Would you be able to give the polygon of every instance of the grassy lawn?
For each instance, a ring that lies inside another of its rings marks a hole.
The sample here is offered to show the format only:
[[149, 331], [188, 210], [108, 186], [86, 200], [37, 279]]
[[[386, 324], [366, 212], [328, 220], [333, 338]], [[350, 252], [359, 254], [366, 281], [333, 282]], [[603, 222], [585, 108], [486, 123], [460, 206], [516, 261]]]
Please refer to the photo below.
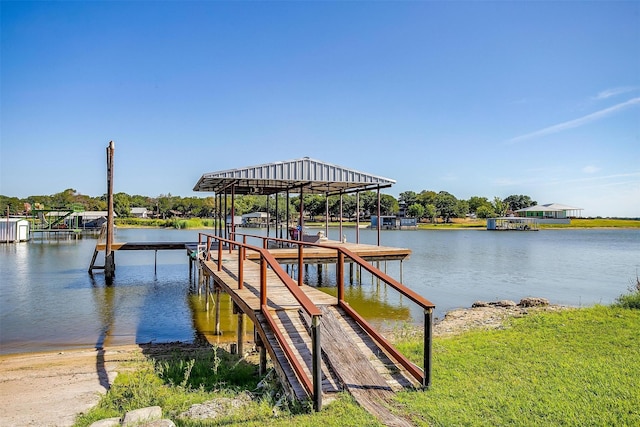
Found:
[[[434, 352], [433, 387], [427, 392], [402, 392], [397, 397], [398, 403], [417, 425], [507, 425], [524, 426], [547, 425], [579, 426], [590, 425], [640, 425], [640, 388], [638, 382], [640, 367], [640, 311], [610, 307], [599, 306], [592, 308], [570, 310], [552, 313], [542, 313], [523, 318], [510, 320], [506, 329], [491, 331], [474, 331], [458, 336], [434, 340]], [[397, 345], [417, 363], [422, 359], [415, 343], [408, 341]]]
[[[610, 425], [623, 426], [640, 425], [640, 310], [606, 306], [539, 313], [508, 321], [503, 330], [473, 331], [456, 336], [433, 339], [433, 384], [430, 390], [402, 392], [396, 395], [395, 410], [418, 425], [470, 425], [559, 426]], [[167, 361], [147, 361], [118, 376], [110, 391], [96, 408], [78, 419], [77, 426], [84, 426], [103, 417], [121, 415], [124, 410], [151, 405], [162, 405], [165, 415], [181, 426], [239, 425], [248, 426], [350, 426], [379, 425], [375, 419], [354, 403], [350, 396], [344, 394], [318, 414], [310, 412], [308, 407], [294, 406], [275, 408], [277, 399], [273, 389], [267, 388], [255, 393], [256, 398], [246, 409], [213, 422], [177, 419], [176, 415], [194, 403], [222, 396], [236, 396], [244, 390], [255, 391], [258, 379], [252, 376], [256, 368], [249, 363], [241, 362], [225, 352], [217, 351], [215, 356], [209, 355], [183, 357], [179, 355]], [[417, 363], [421, 363], [420, 336], [413, 338], [408, 334], [395, 344]], [[640, 292], [632, 298], [637, 308]]]

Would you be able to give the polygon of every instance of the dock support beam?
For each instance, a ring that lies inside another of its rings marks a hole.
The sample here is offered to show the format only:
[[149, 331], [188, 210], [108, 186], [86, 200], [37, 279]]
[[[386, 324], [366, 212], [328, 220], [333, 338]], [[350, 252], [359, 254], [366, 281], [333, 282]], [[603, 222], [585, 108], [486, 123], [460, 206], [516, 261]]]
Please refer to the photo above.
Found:
[[237, 313], [237, 348], [238, 354], [242, 357], [244, 353], [243, 347], [244, 339], [244, 315], [241, 309], [234, 303], [234, 313]]
[[214, 335], [221, 335], [220, 326], [220, 298], [221, 290], [218, 286], [214, 286], [215, 298], [215, 322]]

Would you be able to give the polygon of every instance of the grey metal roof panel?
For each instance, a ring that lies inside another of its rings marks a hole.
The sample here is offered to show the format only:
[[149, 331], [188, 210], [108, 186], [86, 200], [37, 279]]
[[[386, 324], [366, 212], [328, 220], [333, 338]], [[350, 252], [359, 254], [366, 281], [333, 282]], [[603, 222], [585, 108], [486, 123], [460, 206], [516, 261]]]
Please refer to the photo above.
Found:
[[305, 157], [305, 158], [221, 171], [203, 174], [193, 189], [195, 191], [203, 191], [224, 192], [233, 185], [237, 194], [271, 194], [288, 190], [298, 190], [302, 188], [305, 193], [336, 193], [342, 191], [374, 189], [380, 187], [387, 187], [395, 184], [395, 180], [374, 175]]

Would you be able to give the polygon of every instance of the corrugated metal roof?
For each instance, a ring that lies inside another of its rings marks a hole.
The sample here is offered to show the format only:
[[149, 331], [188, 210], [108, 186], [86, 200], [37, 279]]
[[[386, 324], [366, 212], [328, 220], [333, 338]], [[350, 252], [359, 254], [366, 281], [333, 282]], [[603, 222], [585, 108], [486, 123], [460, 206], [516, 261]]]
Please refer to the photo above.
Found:
[[233, 185], [237, 194], [272, 194], [289, 190], [299, 192], [302, 187], [305, 193], [334, 194], [342, 191], [359, 190], [366, 190], [387, 187], [395, 184], [395, 180], [369, 174], [305, 157], [305, 158], [221, 171], [203, 174], [192, 191], [206, 191], [218, 193], [230, 192]]
[[558, 212], [570, 210], [584, 210], [581, 208], [573, 207], [556, 203], [549, 203], [551, 204], [536, 205], [521, 209], [514, 211], [517, 212], [522, 212], [533, 211], [538, 212], [542, 211], [549, 212]]

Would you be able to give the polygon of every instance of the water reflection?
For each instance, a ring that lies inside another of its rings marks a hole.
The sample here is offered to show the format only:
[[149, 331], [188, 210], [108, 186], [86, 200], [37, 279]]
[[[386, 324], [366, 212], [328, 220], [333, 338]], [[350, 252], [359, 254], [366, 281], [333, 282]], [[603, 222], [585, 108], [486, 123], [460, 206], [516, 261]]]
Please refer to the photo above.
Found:
[[95, 346], [96, 352], [96, 370], [100, 384], [106, 389], [110, 388], [109, 378], [105, 366], [105, 346], [110, 345], [111, 337], [111, 333], [115, 320], [115, 290], [113, 286], [107, 285], [99, 286], [92, 275], [90, 275], [90, 280], [93, 286], [96, 311], [99, 315], [101, 325], [99, 334]]
[[[0, 353], [75, 348], [104, 348], [108, 345], [195, 340], [203, 337], [213, 343], [235, 341], [237, 322], [229, 297], [223, 294], [221, 300], [221, 336], [213, 335], [215, 317], [213, 307], [205, 311], [205, 295], [194, 292], [195, 276], [190, 274], [185, 251], [158, 251], [156, 271], [153, 251], [134, 251], [118, 254], [116, 278], [112, 287], [105, 286], [102, 274], [96, 273], [92, 280], [87, 272], [95, 244], [95, 239], [79, 239], [0, 245]], [[382, 243], [388, 246], [407, 247], [412, 250], [411, 258], [403, 263], [403, 283], [436, 304], [436, 317], [450, 309], [469, 306], [476, 300], [507, 299], [517, 300], [525, 296], [543, 296], [556, 303], [575, 305], [607, 304], [626, 291], [640, 267], [640, 230], [557, 230], [532, 233], [506, 233], [461, 230], [457, 231], [390, 231], [382, 233]], [[374, 324], [396, 321], [420, 321], [423, 312], [392, 289], [355, 270], [352, 285], [345, 286], [345, 299]], [[197, 231], [141, 229], [118, 230], [118, 241], [197, 241]], [[310, 265], [305, 271], [305, 281], [335, 295], [335, 267]], [[392, 277], [400, 279], [400, 262], [390, 262], [379, 267]], [[376, 231], [360, 230], [360, 238], [362, 243], [375, 243]], [[252, 340], [253, 327], [246, 324], [245, 339]], [[354, 241], [354, 229], [344, 229], [348, 241]], [[350, 282], [349, 268], [345, 279]]]

